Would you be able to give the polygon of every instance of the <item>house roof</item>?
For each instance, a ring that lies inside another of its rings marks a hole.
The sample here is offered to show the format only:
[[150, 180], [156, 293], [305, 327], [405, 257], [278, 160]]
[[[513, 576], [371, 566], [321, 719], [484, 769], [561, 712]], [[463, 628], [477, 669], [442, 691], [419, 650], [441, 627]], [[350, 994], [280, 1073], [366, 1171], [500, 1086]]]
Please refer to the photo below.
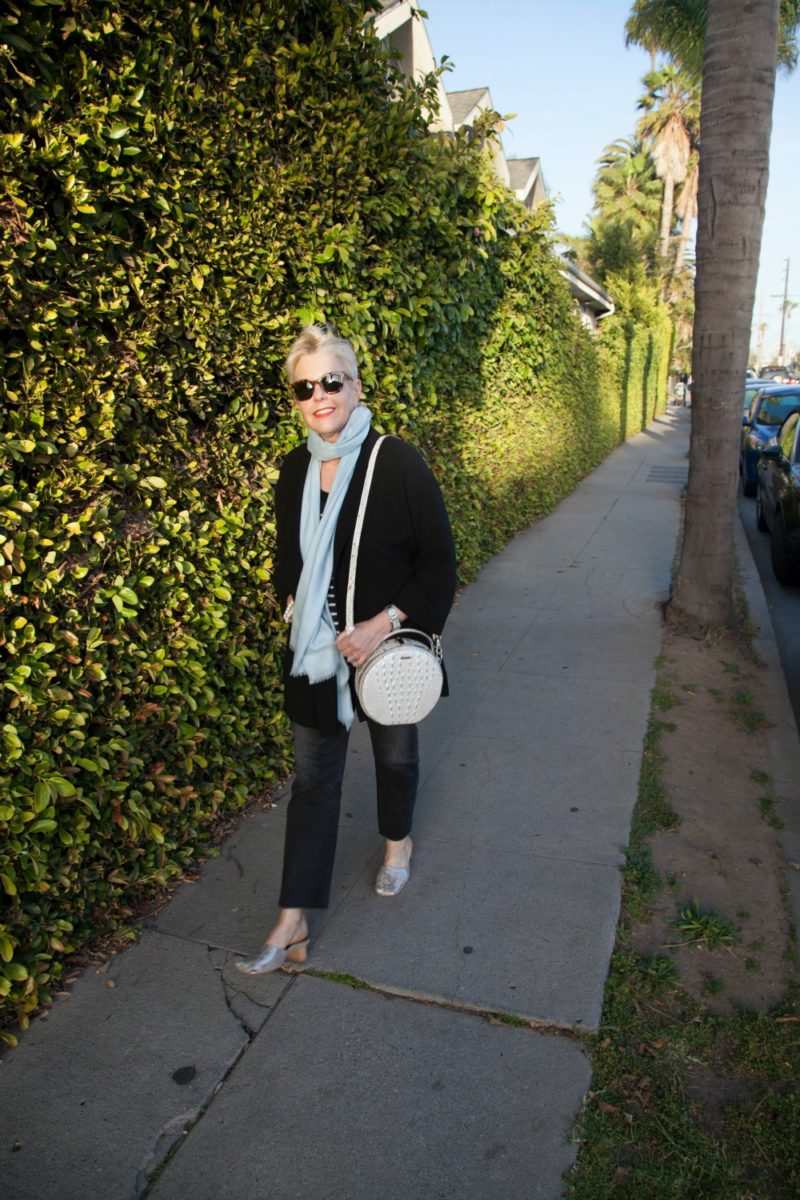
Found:
[[533, 176], [540, 170], [540, 159], [536, 157], [521, 159], [509, 159], [508, 163], [510, 179], [510, 186], [515, 190], [528, 189]]
[[536, 157], [522, 159], [507, 159], [507, 166], [509, 178], [509, 187], [515, 192], [518, 199], [531, 210], [548, 196], [542, 171], [540, 159]]
[[447, 92], [448, 99], [455, 126], [457, 127], [463, 123], [480, 101], [485, 99], [488, 105], [491, 106], [491, 98], [488, 86], [466, 90]]

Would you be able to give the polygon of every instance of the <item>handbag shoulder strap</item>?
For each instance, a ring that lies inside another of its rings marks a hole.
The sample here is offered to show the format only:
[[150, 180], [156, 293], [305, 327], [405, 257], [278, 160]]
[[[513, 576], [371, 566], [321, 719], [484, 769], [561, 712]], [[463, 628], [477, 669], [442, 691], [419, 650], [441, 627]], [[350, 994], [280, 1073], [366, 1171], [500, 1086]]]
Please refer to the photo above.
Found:
[[382, 435], [376, 442], [371, 453], [363, 485], [353, 536], [350, 559], [346, 598], [345, 631], [349, 633], [354, 628], [354, 598], [357, 561], [361, 535], [366, 508], [379, 449], [387, 435]]

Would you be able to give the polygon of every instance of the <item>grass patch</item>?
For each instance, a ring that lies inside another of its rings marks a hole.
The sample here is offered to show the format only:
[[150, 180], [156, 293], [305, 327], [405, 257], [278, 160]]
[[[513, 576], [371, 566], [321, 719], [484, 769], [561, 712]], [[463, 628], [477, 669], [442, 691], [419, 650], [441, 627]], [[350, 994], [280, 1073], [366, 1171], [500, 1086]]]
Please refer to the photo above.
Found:
[[623, 894], [627, 913], [630, 919], [640, 921], [645, 919], [652, 899], [663, 890], [663, 879], [653, 865], [651, 848], [646, 843], [638, 846], [631, 845], [625, 848], [625, 863], [622, 869], [623, 879]]
[[642, 921], [646, 919], [652, 899], [663, 889], [664, 882], [652, 863], [652, 850], [645, 839], [657, 831], [675, 828], [679, 822], [678, 815], [668, 802], [660, 775], [665, 756], [660, 744], [662, 733], [675, 727], [651, 717], [645, 737], [642, 765], [639, 782], [637, 803], [632, 819], [629, 845], [625, 849], [625, 863], [622, 869], [623, 879], [623, 907], [627, 920]]
[[494, 1012], [490, 1014], [491, 1022], [517, 1028], [530, 1027], [530, 1022], [514, 1014], [499, 1012]]
[[758, 798], [757, 802], [761, 816], [769, 826], [776, 830], [784, 829], [784, 824], [777, 814], [776, 799], [771, 778], [766, 772], [754, 768], [750, 773], [750, 780], [765, 789], [763, 794]]
[[652, 696], [652, 701], [653, 707], [663, 712], [669, 711], [671, 709], [682, 703], [681, 699], [673, 692], [666, 687], [658, 685], [653, 689]]
[[685, 942], [709, 950], [724, 946], [737, 944], [740, 940], [738, 932], [733, 924], [724, 917], [713, 911], [703, 911], [697, 900], [681, 909], [677, 918], [672, 922], [677, 931], [681, 933]]
[[[668, 801], [661, 777], [666, 757], [661, 740], [666, 725], [657, 718], [660, 697], [654, 693], [625, 868], [622, 911], [606, 989], [600, 1032], [586, 1044], [592, 1059], [592, 1085], [575, 1131], [580, 1153], [566, 1181], [566, 1200], [786, 1200], [800, 1196], [800, 993], [794, 986], [782, 1006], [769, 1013], [737, 1012], [732, 1016], [715, 1015], [704, 1000], [724, 992], [724, 984], [709, 972], [698, 1000], [682, 991], [677, 963], [665, 954], [642, 958], [631, 946], [632, 927], [646, 918], [648, 902], [665, 886], [654, 866], [647, 838], [658, 831], [674, 827], [678, 820]], [[684, 943], [708, 950], [735, 946], [741, 938], [732, 920], [695, 902], [681, 906], [674, 924]], [[741, 713], [755, 711], [748, 693], [737, 693]], [[769, 779], [755, 769], [749, 777], [761, 788], [770, 791]], [[709, 689], [725, 709], [733, 706], [729, 695]], [[757, 957], [745, 960], [747, 970], [760, 970]], [[755, 941], [746, 948], [751, 955], [760, 949]]]
[[639, 783], [637, 804], [632, 820], [630, 845], [633, 851], [639, 851], [645, 838], [660, 830], [675, 828], [679, 823], [679, 817], [667, 800], [665, 790], [661, 781], [661, 768], [666, 760], [661, 744], [661, 738], [664, 731], [672, 727], [651, 717], [645, 737], [642, 766]]
[[[675, 962], [660, 955], [648, 958], [637, 955], [634, 951], [618, 946], [611, 960], [607, 989], [614, 993], [618, 1003], [626, 999], [636, 1003], [664, 990], [665, 986], [670, 987], [677, 982], [677, 970]], [[672, 964], [670, 969], [655, 966], [655, 959]]]
[[355, 990], [375, 990], [370, 984], [350, 974], [325, 970], [317, 968], [309, 967], [303, 971], [303, 974], [323, 979], [327, 981], [348, 986]]
[[743, 1013], [725, 1020], [679, 1002], [662, 1008], [631, 992], [630, 974], [609, 977], [604, 1017], [607, 1028], [599, 1035], [593, 1053], [593, 1084], [579, 1122], [580, 1153], [577, 1166], [568, 1179], [566, 1196], [573, 1200], [776, 1200], [800, 1195], [800, 1087], [800, 1042], [795, 1025], [774, 1014]]
[[758, 798], [757, 802], [760, 814], [766, 823], [775, 830], [780, 830], [784, 828], [784, 824], [777, 814], [776, 798], [770, 777], [764, 772], [757, 770], [753, 770], [750, 775], [750, 779], [765, 789], [763, 794]]
[[784, 824], [777, 815], [776, 811], [775, 798], [770, 795], [764, 795], [758, 799], [759, 810], [766, 823], [776, 830], [780, 830], [784, 828]]
[[734, 722], [749, 732], [753, 732], [765, 728], [767, 724], [766, 716], [755, 708], [755, 700], [752, 694], [744, 688], [734, 692], [728, 712]]

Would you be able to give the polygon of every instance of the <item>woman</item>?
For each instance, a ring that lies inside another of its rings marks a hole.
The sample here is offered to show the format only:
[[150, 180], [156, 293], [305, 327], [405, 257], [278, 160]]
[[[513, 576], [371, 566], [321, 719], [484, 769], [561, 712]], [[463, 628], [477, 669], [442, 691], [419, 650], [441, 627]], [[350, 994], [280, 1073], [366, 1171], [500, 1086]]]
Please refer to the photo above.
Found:
[[[295, 776], [288, 808], [279, 916], [260, 954], [236, 965], [248, 975], [275, 971], [284, 961], [305, 962], [309, 938], [305, 909], [328, 906], [338, 827], [340, 797], [349, 732], [357, 708], [353, 686], [355, 668], [365, 661], [388, 633], [404, 624], [434, 634], [443, 628], [455, 591], [455, 561], [451, 530], [439, 487], [418, 452], [395, 437], [387, 439], [379, 450], [360, 543], [355, 591], [354, 629], [343, 629], [351, 541], [367, 464], [378, 434], [371, 428], [371, 411], [359, 403], [362, 390], [353, 346], [324, 327], [306, 326], [287, 354], [286, 369], [298, 411], [308, 430], [307, 443], [287, 455], [276, 488], [277, 550], [275, 580], [278, 596], [292, 622], [284, 676], [286, 710], [294, 726]], [[378, 896], [395, 896], [409, 879], [412, 851], [411, 826], [419, 774], [417, 726], [383, 726], [367, 717], [375, 761], [379, 831], [386, 840], [384, 859], [374, 886]]]

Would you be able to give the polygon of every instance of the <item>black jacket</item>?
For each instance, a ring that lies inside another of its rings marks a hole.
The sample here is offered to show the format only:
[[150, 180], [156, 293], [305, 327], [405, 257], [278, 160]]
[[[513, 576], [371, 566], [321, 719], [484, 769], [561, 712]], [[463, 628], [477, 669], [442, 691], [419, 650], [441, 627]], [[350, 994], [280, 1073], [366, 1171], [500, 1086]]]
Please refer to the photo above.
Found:
[[[448, 517], [437, 482], [417, 450], [393, 436], [383, 443], [378, 454], [361, 537], [356, 580], [354, 614], [356, 623], [370, 619], [391, 602], [407, 614], [405, 626], [441, 634], [453, 600], [456, 579], [454, 546]], [[295, 595], [303, 564], [299, 538], [302, 497], [310, 456], [304, 443], [291, 452], [283, 463], [276, 490], [277, 549], [274, 579], [280, 605], [285, 606], [289, 595]], [[334, 543], [333, 570], [338, 614], [344, 623], [348, 571], [353, 532], [368, 460], [378, 434], [371, 429], [363, 445], [339, 515]], [[288, 650], [284, 677], [286, 710], [292, 721], [329, 731], [336, 727], [336, 681], [330, 680], [312, 687], [305, 678], [290, 677], [292, 652]]]

